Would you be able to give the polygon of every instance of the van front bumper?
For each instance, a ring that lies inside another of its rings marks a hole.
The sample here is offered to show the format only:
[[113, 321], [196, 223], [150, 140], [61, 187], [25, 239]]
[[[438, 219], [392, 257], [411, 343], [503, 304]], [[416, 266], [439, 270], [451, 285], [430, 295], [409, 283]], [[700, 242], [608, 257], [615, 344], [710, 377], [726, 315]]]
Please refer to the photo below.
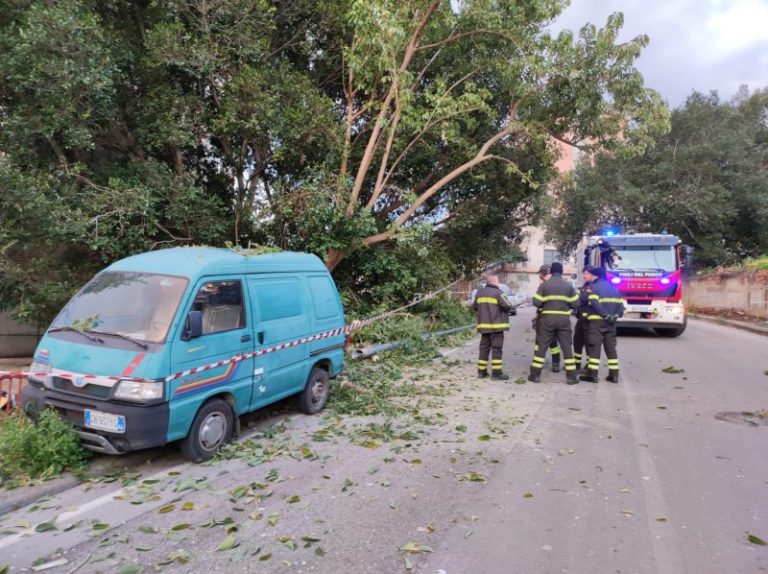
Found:
[[[23, 386], [21, 403], [26, 414], [35, 420], [39, 413], [48, 408], [54, 408], [63, 419], [71, 423], [80, 437], [83, 447], [93, 451], [108, 454], [122, 454], [129, 451], [161, 446], [167, 443], [169, 412], [169, 406], [167, 402], [148, 406], [93, 400], [63, 392], [49, 389], [31, 383]], [[125, 433], [116, 433], [85, 427], [85, 409], [125, 416]]]

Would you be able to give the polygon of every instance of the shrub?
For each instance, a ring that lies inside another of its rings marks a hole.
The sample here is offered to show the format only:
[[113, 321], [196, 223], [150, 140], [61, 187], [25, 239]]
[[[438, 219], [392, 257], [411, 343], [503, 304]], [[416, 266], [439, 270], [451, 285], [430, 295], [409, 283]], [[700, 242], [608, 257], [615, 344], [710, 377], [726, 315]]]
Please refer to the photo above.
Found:
[[768, 255], [760, 257], [754, 258], [749, 259], [745, 261], [744, 266], [747, 270], [752, 271], [768, 271]]
[[72, 430], [72, 426], [61, 419], [55, 411], [48, 409], [41, 414], [37, 423], [33, 423], [21, 411], [0, 419], [0, 485], [13, 484], [31, 478], [46, 478], [55, 476], [68, 469], [74, 470], [83, 468], [89, 453], [80, 446], [79, 438]]

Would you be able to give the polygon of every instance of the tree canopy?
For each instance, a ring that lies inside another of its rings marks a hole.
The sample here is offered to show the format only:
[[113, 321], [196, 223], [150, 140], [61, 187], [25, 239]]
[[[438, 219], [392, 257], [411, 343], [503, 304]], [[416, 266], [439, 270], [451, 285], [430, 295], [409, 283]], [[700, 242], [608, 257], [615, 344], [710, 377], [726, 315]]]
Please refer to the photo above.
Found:
[[291, 0], [54, 0], [0, 0], [0, 300], [23, 318], [45, 324], [78, 285], [104, 265], [135, 252], [181, 244], [261, 244], [316, 253], [324, 259], [340, 284], [367, 294], [368, 302], [406, 295], [498, 257], [535, 213], [536, 200], [552, 177], [558, 139], [585, 149], [604, 148], [627, 154], [641, 152], [668, 126], [667, 110], [656, 93], [646, 88], [633, 63], [649, 40], [644, 35], [619, 44], [622, 15], [611, 16], [603, 29], [588, 24], [576, 36], [566, 31], [553, 38], [546, 30], [567, 4], [564, 0]]
[[683, 106], [671, 113], [671, 132], [658, 138], [655, 146], [640, 156], [630, 159], [610, 154], [599, 154], [580, 162], [573, 176], [559, 181], [550, 207], [552, 215], [545, 222], [551, 239], [569, 252], [583, 236], [609, 224], [641, 232], [659, 232], [665, 229], [697, 248], [697, 262], [703, 266], [719, 265], [768, 253], [768, 181], [765, 176], [768, 165], [768, 90], [758, 90], [750, 95], [745, 87], [730, 101], [723, 103], [717, 93], [692, 93]]

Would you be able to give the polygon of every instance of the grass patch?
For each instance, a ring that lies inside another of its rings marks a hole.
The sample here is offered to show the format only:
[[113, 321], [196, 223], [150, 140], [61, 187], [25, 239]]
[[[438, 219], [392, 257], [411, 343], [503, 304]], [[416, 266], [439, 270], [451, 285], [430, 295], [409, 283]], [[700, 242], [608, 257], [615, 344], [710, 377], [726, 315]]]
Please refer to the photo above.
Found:
[[71, 425], [60, 418], [55, 411], [48, 409], [40, 414], [39, 420], [35, 424], [19, 411], [0, 419], [0, 487], [13, 488], [21, 485], [32, 479], [43, 479], [57, 476], [66, 470], [80, 470], [85, 466], [89, 453], [80, 446], [79, 437], [74, 433]]

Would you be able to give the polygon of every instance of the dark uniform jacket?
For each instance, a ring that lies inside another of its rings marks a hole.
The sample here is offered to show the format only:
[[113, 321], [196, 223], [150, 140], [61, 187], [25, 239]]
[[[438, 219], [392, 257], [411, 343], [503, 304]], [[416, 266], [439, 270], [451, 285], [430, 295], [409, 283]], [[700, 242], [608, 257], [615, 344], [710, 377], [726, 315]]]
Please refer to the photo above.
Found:
[[571, 283], [563, 279], [560, 274], [553, 274], [549, 280], [542, 282], [533, 298], [533, 305], [540, 309], [541, 315], [571, 315], [573, 310], [577, 308], [579, 303], [579, 296]]
[[477, 330], [481, 333], [487, 333], [500, 332], [509, 330], [509, 319], [507, 311], [511, 308], [511, 304], [506, 297], [498, 287], [493, 285], [489, 285], [478, 290], [473, 303], [473, 308], [477, 314]]
[[624, 304], [620, 294], [613, 284], [603, 279], [596, 279], [591, 286], [591, 292], [588, 297], [589, 306], [588, 315], [589, 320], [598, 320], [610, 315], [618, 317], [622, 317], [624, 312]]
[[579, 306], [577, 310], [576, 314], [578, 318], [587, 318], [589, 314], [590, 310], [588, 298], [592, 291], [592, 282], [585, 282], [579, 289]]

